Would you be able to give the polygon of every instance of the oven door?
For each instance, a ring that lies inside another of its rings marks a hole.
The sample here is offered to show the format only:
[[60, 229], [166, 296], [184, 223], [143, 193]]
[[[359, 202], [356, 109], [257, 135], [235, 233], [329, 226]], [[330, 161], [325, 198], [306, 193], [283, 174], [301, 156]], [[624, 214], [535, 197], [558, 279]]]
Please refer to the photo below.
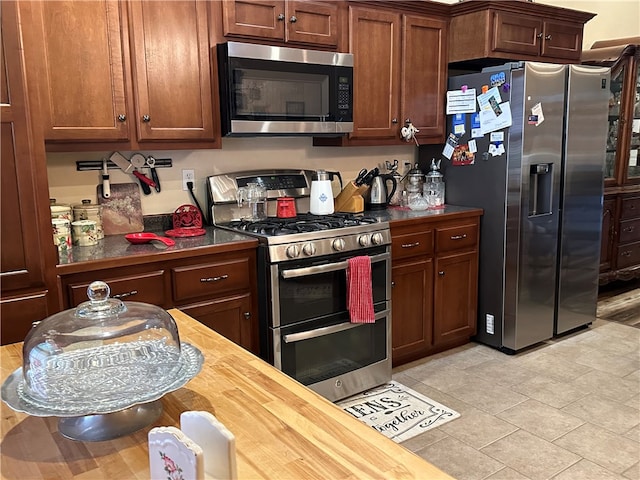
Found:
[[[320, 258], [285, 262], [271, 266], [271, 281], [273, 298], [271, 304], [271, 327], [276, 328], [312, 319], [347, 313], [346, 299], [347, 294], [346, 271], [348, 264], [348, 259], [354, 256], [353, 252], [346, 254], [336, 254]], [[370, 256], [371, 262], [371, 280], [374, 305], [389, 300], [391, 295], [391, 258], [387, 246], [368, 249], [357, 254]]]
[[391, 377], [391, 318], [389, 302], [383, 302], [375, 305], [375, 323], [350, 323], [347, 313], [326, 318], [311, 320], [280, 328], [272, 329], [274, 352], [274, 363], [277, 368], [331, 401], [339, 400], [390, 381]]

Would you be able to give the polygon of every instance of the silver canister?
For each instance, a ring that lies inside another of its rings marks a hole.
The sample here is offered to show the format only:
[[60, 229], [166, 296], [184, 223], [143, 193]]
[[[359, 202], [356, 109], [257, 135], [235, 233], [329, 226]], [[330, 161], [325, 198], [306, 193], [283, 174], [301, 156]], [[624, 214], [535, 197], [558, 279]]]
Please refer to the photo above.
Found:
[[102, 211], [103, 207], [100, 205], [92, 204], [90, 199], [83, 199], [81, 204], [77, 204], [73, 205], [73, 221], [88, 220], [96, 221], [96, 230], [98, 239], [103, 239], [104, 235], [102, 217]]
[[61, 218], [65, 219], [71, 222], [73, 221], [72, 212], [71, 206], [67, 204], [58, 204], [55, 199], [50, 199], [50, 205], [51, 217], [52, 219]]
[[95, 220], [78, 220], [73, 222], [72, 221], [73, 245], [76, 246], [90, 246], [97, 245], [98, 243], [96, 224]]
[[72, 244], [71, 233], [71, 226], [69, 220], [62, 218], [52, 218], [53, 236], [54, 243], [57, 247], [60, 252], [64, 252], [71, 248]]

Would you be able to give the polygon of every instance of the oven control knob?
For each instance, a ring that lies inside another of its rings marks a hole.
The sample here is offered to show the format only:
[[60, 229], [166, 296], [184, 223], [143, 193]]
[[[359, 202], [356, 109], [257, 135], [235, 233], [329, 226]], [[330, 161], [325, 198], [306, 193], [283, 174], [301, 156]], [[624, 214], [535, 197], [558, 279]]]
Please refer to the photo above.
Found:
[[368, 247], [370, 244], [370, 238], [369, 236], [365, 234], [358, 237], [358, 243], [363, 247]]
[[336, 251], [340, 251], [344, 250], [345, 246], [345, 241], [341, 238], [337, 238], [339, 239], [335, 239], [332, 244], [334, 250]]
[[298, 246], [296, 245], [289, 245], [286, 250], [286, 254], [288, 258], [295, 258], [299, 256], [300, 254], [300, 250]]
[[378, 232], [376, 232], [371, 236], [371, 240], [374, 245], [380, 245], [384, 242], [384, 238], [382, 234]]
[[315, 244], [311, 243], [306, 243], [303, 247], [303, 253], [308, 256], [311, 256], [315, 254], [316, 252], [316, 248]]

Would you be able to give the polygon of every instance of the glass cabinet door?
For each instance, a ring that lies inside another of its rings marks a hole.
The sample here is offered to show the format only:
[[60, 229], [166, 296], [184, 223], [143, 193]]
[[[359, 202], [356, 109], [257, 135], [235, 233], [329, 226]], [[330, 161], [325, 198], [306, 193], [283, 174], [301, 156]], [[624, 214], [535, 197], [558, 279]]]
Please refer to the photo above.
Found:
[[616, 158], [618, 151], [618, 145], [620, 134], [620, 118], [622, 103], [624, 81], [626, 70], [624, 65], [616, 71], [612, 72], [612, 76], [610, 84], [611, 93], [609, 103], [609, 125], [606, 149], [605, 180], [616, 181]]
[[632, 124], [629, 147], [629, 152], [626, 179], [628, 183], [638, 183], [640, 180], [640, 64], [635, 68], [635, 87], [632, 93], [632, 98], [630, 104], [631, 114], [628, 116]]

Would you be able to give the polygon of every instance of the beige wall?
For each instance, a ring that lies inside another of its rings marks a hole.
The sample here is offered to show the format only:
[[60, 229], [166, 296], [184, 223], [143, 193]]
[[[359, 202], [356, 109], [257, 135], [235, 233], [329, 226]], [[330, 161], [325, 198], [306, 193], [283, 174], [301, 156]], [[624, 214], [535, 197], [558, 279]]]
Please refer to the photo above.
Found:
[[[353, 178], [360, 169], [381, 166], [385, 160], [399, 159], [400, 163], [417, 161], [417, 148], [412, 145], [393, 147], [312, 147], [311, 138], [273, 138], [223, 139], [222, 150], [143, 152], [161, 158], [173, 158], [173, 168], [158, 169], [163, 192], [142, 197], [142, 208], [145, 215], [171, 212], [184, 203], [193, 203], [186, 192], [182, 191], [181, 169], [194, 169], [196, 176], [196, 194], [201, 205], [206, 208], [205, 180], [208, 175], [254, 168], [321, 168], [340, 171], [346, 180]], [[585, 26], [584, 46], [588, 49], [595, 40], [640, 35], [640, 0], [537, 0], [541, 2], [592, 12], [598, 15]], [[99, 171], [79, 172], [75, 171], [75, 161], [100, 159], [109, 152], [80, 154], [48, 154], [48, 172], [51, 198], [56, 198], [58, 202], [75, 203], [87, 198], [96, 201], [96, 185], [100, 183]], [[117, 170], [111, 170], [112, 183], [124, 183], [138, 180]], [[455, 3], [457, 0], [443, 0], [447, 3]], [[128, 158], [131, 152], [123, 152]]]

